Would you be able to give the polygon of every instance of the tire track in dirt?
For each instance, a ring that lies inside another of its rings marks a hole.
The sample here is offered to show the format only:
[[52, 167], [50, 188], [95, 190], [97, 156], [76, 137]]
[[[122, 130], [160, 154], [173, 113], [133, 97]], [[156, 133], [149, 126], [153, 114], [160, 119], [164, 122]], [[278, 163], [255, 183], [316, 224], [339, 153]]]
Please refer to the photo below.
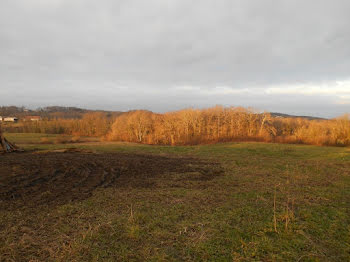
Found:
[[81, 200], [89, 197], [95, 189], [110, 187], [154, 187], [156, 178], [171, 178], [172, 173], [189, 174], [187, 179], [191, 179], [190, 174], [196, 173], [194, 180], [210, 180], [224, 172], [219, 164], [195, 158], [166, 157], [162, 156], [120, 153], [96, 154], [72, 153], [55, 153], [35, 154], [25, 153], [23, 154], [12, 154], [2, 155], [0, 159], [0, 203], [5, 206], [50, 205], [57, 205], [76, 200]]

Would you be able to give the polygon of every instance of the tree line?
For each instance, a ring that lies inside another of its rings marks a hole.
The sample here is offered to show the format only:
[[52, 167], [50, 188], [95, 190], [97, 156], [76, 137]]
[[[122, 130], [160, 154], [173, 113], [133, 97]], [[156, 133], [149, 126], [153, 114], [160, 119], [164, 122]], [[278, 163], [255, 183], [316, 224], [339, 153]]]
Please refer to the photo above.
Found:
[[345, 146], [350, 145], [350, 121], [349, 116], [344, 116], [340, 118], [331, 120], [311, 120], [300, 118], [279, 118], [273, 117], [268, 113], [258, 113], [252, 110], [239, 107], [229, 107], [215, 106], [217, 107], [202, 110], [196, 109], [188, 109], [162, 114], [158, 114], [147, 111], [137, 111], [124, 114], [118, 117], [113, 124], [110, 131], [107, 136], [108, 140], [117, 141], [124, 141], [150, 144], [173, 145], [189, 145], [233, 141], [257, 141], [287, 143], [298, 143], [320, 145], [326, 145]]
[[29, 121], [21, 122], [14, 124], [4, 124], [3, 128], [5, 132], [32, 133], [57, 134], [64, 134], [78, 136], [91, 136], [102, 137], [107, 135], [113, 122], [115, 118], [110, 116], [108, 113], [98, 112], [92, 113], [87, 113], [83, 115], [81, 119], [75, 119], [56, 118], [49, 120], [48, 119], [40, 121]]
[[104, 112], [85, 113], [81, 119], [66, 119], [60, 118], [35, 122], [22, 122], [17, 124], [3, 126], [6, 132], [46, 133], [55, 134], [64, 134], [78, 136], [96, 136], [112, 141], [123, 141], [147, 144], [172, 145], [191, 145], [235, 141], [254, 141], [321, 145], [350, 146], [350, 120], [349, 115], [329, 120], [312, 120], [304, 118], [280, 117], [274, 117], [269, 114], [239, 107], [227, 107], [218, 106], [207, 109], [188, 109], [160, 114], [144, 110], [138, 110], [112, 116]]
[[34, 110], [30, 109], [26, 109], [25, 107], [9, 106], [0, 106], [0, 116], [6, 117], [10, 116], [15, 117], [21, 119], [27, 116], [40, 116], [43, 120], [64, 119], [81, 119], [85, 115], [89, 113], [105, 113], [107, 116], [114, 117], [119, 115], [123, 112], [115, 111], [109, 111], [91, 110], [74, 107], [52, 106], [44, 107], [40, 107]]

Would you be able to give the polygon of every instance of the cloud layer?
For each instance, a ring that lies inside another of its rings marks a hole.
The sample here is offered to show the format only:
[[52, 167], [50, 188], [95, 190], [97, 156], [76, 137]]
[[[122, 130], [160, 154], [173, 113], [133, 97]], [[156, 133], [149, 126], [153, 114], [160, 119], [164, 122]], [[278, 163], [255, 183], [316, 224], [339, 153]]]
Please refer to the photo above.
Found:
[[295, 1], [255, 0], [250, 1], [224, 0], [215, 1], [155, 0], [144, 1], [128, 0], [103, 0], [99, 1], [85, 0], [2, 0], [0, 13], [0, 103], [33, 106], [58, 104], [121, 110], [136, 108], [145, 108], [158, 111], [172, 110], [189, 106], [203, 107], [218, 104], [252, 106], [262, 109], [287, 112], [331, 116], [349, 111], [350, 89], [350, 18], [348, 14], [350, 2], [345, 0]]

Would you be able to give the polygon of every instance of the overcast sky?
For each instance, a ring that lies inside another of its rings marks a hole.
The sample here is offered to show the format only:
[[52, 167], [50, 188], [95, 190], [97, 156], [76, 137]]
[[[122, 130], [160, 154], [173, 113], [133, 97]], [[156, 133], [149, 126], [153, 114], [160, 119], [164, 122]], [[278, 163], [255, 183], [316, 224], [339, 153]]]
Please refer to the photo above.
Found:
[[51, 105], [75, 106], [93, 109], [122, 110], [137, 109], [147, 109], [159, 112], [174, 110], [186, 107], [207, 107], [219, 104], [227, 106], [249, 106], [257, 109], [288, 113], [332, 117], [350, 111], [350, 1], [346, 0], [248, 0], [101, 0], [0, 0], [0, 105], [22, 105], [32, 108]]

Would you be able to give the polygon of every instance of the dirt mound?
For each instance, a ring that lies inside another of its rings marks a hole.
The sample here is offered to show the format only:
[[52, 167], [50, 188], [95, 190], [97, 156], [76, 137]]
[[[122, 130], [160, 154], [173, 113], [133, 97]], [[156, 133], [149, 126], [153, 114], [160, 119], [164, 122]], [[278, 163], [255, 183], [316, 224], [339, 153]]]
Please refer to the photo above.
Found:
[[194, 180], [210, 180], [222, 172], [220, 165], [193, 158], [180, 158], [133, 154], [118, 153], [102, 154], [90, 154], [66, 152], [65, 154], [59, 153], [33, 154], [26, 153], [19, 155], [14, 154], [4, 155], [0, 159], [0, 202], [6, 206], [13, 204], [17, 205], [63, 204], [70, 201], [79, 200], [89, 197], [96, 188], [107, 187], [153, 187], [159, 177], [165, 178], [174, 174], [195, 174]]

